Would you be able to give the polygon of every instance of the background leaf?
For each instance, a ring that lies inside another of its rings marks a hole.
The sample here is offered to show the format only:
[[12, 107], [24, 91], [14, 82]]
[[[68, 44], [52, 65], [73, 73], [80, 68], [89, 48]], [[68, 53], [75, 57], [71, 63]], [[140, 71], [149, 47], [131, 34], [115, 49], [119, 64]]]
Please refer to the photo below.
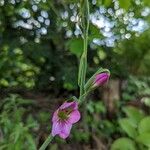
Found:
[[128, 10], [131, 4], [131, 0], [124, 0], [126, 1], [122, 0], [119, 0], [119, 3], [120, 7], [126, 9], [124, 10]]
[[135, 144], [131, 139], [123, 137], [124, 138], [120, 138], [115, 141], [114, 142], [111, 147], [111, 150], [137, 150]]
[[146, 118], [142, 119], [140, 123], [139, 122], [138, 130], [140, 134], [143, 133], [150, 133], [150, 116], [147, 116], [149, 117], [144, 117]]
[[140, 143], [145, 145], [146, 146], [150, 147], [150, 133], [143, 133], [139, 135], [136, 139], [136, 141]]
[[127, 118], [123, 119], [121, 119], [120, 118], [119, 123], [121, 127], [126, 133], [129, 137], [134, 138], [136, 137], [138, 133], [137, 132], [135, 124], [133, 123], [131, 119]]
[[136, 124], [138, 124], [141, 120], [142, 118], [143, 120], [144, 114], [141, 110], [140, 110], [134, 107], [130, 106], [123, 108], [123, 110], [130, 119]]
[[80, 38], [74, 38], [70, 40], [70, 42], [69, 40], [67, 44], [71, 53], [74, 54], [78, 57], [80, 57], [83, 51], [83, 40]]

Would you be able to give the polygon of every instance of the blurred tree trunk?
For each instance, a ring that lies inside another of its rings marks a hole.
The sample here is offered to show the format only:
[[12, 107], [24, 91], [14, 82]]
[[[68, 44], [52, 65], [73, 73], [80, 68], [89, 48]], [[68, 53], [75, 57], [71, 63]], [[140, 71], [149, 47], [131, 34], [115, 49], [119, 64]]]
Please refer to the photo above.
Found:
[[121, 89], [122, 85], [121, 87], [122, 84], [121, 80], [117, 79], [113, 79], [109, 81], [107, 85], [106, 85], [101, 89], [102, 93], [102, 101], [103, 99], [106, 106], [109, 119], [110, 118], [114, 118], [115, 115], [117, 111], [117, 106], [116, 108], [117, 103], [120, 99], [121, 97]]

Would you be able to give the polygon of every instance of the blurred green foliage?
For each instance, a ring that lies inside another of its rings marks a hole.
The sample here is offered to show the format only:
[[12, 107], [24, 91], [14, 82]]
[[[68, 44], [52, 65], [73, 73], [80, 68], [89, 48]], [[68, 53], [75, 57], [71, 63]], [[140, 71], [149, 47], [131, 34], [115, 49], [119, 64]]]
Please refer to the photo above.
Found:
[[[78, 2], [76, 0], [66, 1], [45, 1], [41, 0], [37, 1], [32, 0], [30, 1], [10, 0], [6, 1], [2, 0], [0, 3], [0, 88], [18, 88], [41, 89], [57, 89], [63, 88], [69, 90], [77, 89], [77, 84], [78, 60], [81, 54], [83, 45], [82, 40], [82, 28], [80, 25], [80, 10]], [[141, 1], [127, 0], [126, 1], [118, 0], [113, 1], [111, 0], [92, 0], [90, 3], [90, 19], [89, 42], [88, 69], [89, 77], [101, 65], [110, 69], [113, 76], [126, 78], [129, 74], [140, 75], [145, 75], [149, 74], [150, 60], [149, 28], [150, 14], [149, 16], [148, 0]]]
[[[34, 104], [33, 103], [31, 100], [24, 99], [20, 97], [17, 95], [10, 95], [10, 96], [4, 99], [0, 106], [1, 113], [0, 114], [0, 149], [3, 150], [10, 150], [8, 149], [16, 150], [25, 149], [36, 150], [36, 143], [34, 134], [33, 130], [34, 131], [38, 130], [38, 124], [36, 120], [34, 119], [32, 115], [30, 115], [26, 116], [26, 113], [28, 113], [25, 107], [30, 107]], [[29, 108], [28, 109], [29, 112]]]
[[144, 112], [134, 107], [130, 107], [132, 106], [124, 108], [124, 111], [127, 117], [119, 119], [119, 124], [121, 128], [125, 133], [125, 135], [128, 137], [122, 137], [118, 139], [112, 144], [112, 148], [110, 149], [114, 150], [118, 149], [119, 150], [128, 150], [126, 149], [135, 150], [137, 149], [142, 150], [146, 150], [150, 148], [150, 125], [149, 127], [150, 120], [150, 116], [145, 115]]
[[144, 100], [147, 96], [147, 98], [149, 97], [150, 89], [150, 78], [145, 76], [146, 77], [142, 77], [130, 76], [126, 81], [122, 90], [122, 97], [124, 101], [122, 102], [127, 103], [125, 102], [138, 99], [142, 100], [142, 96], [144, 101], [146, 100]]
[[[117, 78], [126, 82], [121, 95], [122, 99], [118, 102], [119, 110], [114, 118], [110, 120], [107, 115], [106, 107], [102, 101], [87, 101], [87, 113], [84, 117], [84, 121], [79, 124], [78, 129], [74, 128], [71, 134], [69, 142], [89, 143], [95, 134], [104, 143], [107, 149], [118, 150], [148, 150], [150, 143], [149, 115], [145, 110], [141, 110], [133, 107], [123, 107], [129, 102], [133, 102], [140, 97], [140, 101], [146, 108], [150, 106], [150, 100], [149, 96], [150, 90], [150, 81], [149, 77], [150, 73], [150, 30], [149, 26], [150, 22], [150, 4], [149, 0], [90, 0], [90, 20], [88, 52], [88, 73], [87, 78], [91, 76], [100, 66], [110, 69], [112, 78]], [[0, 90], [7, 89], [40, 90], [38, 89], [47, 90], [53, 89], [57, 93], [63, 89], [67, 89], [68, 91], [77, 90], [77, 76], [79, 59], [83, 50], [82, 33], [82, 27], [80, 24], [80, 12], [79, 1], [75, 0], [54, 1], [36, 0], [0, 0]], [[2, 100], [0, 107], [0, 149], [8, 150], [35, 149], [40, 143], [35, 138], [40, 135], [34, 133], [39, 131], [39, 125], [44, 125], [44, 130], [50, 130], [49, 115], [48, 111], [37, 112], [37, 117], [33, 116], [31, 109], [32, 101], [23, 98], [17, 95], [12, 95]], [[55, 141], [51, 149], [60, 149], [60, 144], [65, 145], [69, 141], [63, 141], [56, 137]], [[88, 128], [87, 132], [83, 132], [84, 124]], [[126, 116], [124, 119], [124, 113]]]

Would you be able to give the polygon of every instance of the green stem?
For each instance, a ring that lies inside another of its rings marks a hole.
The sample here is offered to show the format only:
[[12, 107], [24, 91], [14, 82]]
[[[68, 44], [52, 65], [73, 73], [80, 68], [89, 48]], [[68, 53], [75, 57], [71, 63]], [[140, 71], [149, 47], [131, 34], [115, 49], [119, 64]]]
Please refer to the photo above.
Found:
[[88, 37], [89, 23], [89, 4], [88, 0], [85, 0], [85, 11], [84, 9], [85, 13], [84, 11], [84, 16], [83, 16], [85, 20], [84, 22], [84, 26], [85, 30], [84, 28], [84, 34], [83, 32], [84, 36], [83, 34], [84, 38], [84, 52], [87, 59], [87, 55], [88, 41]]
[[[80, 77], [79, 77], [80, 79], [79, 80], [81, 81], [80, 86], [80, 95], [79, 99], [80, 101], [82, 96], [85, 92], [84, 88], [86, 76], [87, 62], [87, 54], [88, 42], [88, 38], [89, 22], [89, 2], [88, 0], [84, 0], [83, 13], [82, 19], [83, 29], [83, 40], [84, 42], [83, 53], [81, 57], [80, 63], [82, 63], [83, 65], [80, 64], [81, 67], [82, 65], [82, 67], [80, 71], [83, 70]], [[82, 5], [81, 6], [82, 8]]]
[[[84, 41], [84, 49], [83, 53], [85, 60], [85, 65], [87, 68], [87, 56], [88, 42], [88, 37], [89, 23], [89, 4], [88, 0], [85, 0], [84, 6], [85, 4], [84, 9], [85, 9], [83, 14], [84, 16], [83, 15], [84, 21], [84, 31], [83, 35]], [[85, 84], [86, 75], [86, 71], [85, 70], [83, 77], [83, 83]]]
[[53, 138], [53, 136], [49, 135], [48, 138], [47, 138], [39, 149], [40, 150], [45, 150], [46, 148], [52, 140]]

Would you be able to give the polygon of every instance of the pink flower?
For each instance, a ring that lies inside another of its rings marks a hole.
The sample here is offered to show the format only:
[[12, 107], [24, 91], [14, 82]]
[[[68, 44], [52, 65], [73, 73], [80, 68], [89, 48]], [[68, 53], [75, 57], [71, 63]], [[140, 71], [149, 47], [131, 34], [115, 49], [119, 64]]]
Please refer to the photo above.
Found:
[[96, 87], [104, 84], [109, 80], [110, 74], [108, 73], [103, 73], [105, 72], [98, 74], [97, 74], [94, 81], [94, 85], [92, 86]]
[[58, 134], [61, 138], [65, 139], [69, 136], [71, 128], [72, 128], [72, 124], [73, 124], [79, 121], [80, 117], [80, 112], [78, 110], [78, 103], [75, 101], [71, 102], [65, 102], [54, 112], [52, 120], [53, 125], [52, 126], [52, 136], [54, 136]]

